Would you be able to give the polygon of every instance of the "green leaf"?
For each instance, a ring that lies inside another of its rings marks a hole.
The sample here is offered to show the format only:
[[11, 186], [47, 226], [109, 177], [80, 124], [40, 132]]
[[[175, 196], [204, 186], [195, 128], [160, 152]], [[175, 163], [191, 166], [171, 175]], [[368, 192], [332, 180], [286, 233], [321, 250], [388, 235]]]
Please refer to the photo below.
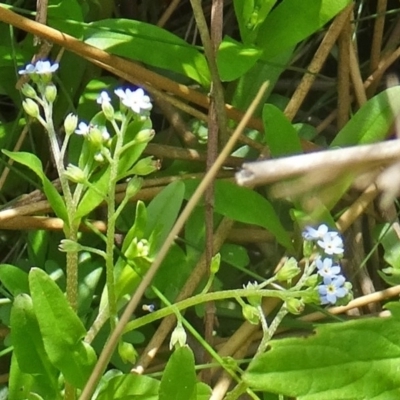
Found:
[[[289, 235], [282, 225], [276, 212], [269, 201], [259, 194], [248, 188], [244, 187], [240, 187], [231, 182], [218, 180], [215, 184], [215, 203], [214, 208], [216, 212], [233, 220], [249, 224], [252, 224], [263, 227], [273, 234], [279, 243], [291, 251], [294, 249]], [[198, 184], [197, 180], [185, 181], [186, 190], [185, 197], [188, 198], [194, 191]]]
[[196, 81], [206, 87], [210, 85], [210, 79], [209, 72], [206, 60], [203, 54], [194, 46], [190, 45], [182, 39], [175, 35], [157, 26], [138, 21], [119, 18], [92, 22], [85, 30], [85, 42], [101, 49], [117, 55], [140, 61], [155, 67], [162, 68], [182, 74]]
[[220, 251], [222, 260], [227, 263], [238, 268], [244, 268], [249, 265], [250, 261], [247, 251], [244, 247], [236, 244], [228, 243], [224, 243]]
[[146, 376], [133, 374], [128, 374], [126, 375], [118, 376], [110, 379], [103, 389], [100, 392], [96, 400], [129, 400], [133, 399], [154, 400], [158, 400], [158, 395], [159, 381], [155, 379]]
[[85, 344], [82, 340], [86, 333], [84, 326], [80, 320], [68, 304], [64, 295], [54, 281], [43, 271], [37, 268], [33, 268], [29, 274], [29, 282], [34, 308], [39, 325], [42, 334], [44, 346], [50, 360], [63, 374], [66, 380], [78, 388], [83, 388], [89, 376], [96, 361], [96, 356], [93, 349], [86, 343]]
[[[110, 168], [107, 168], [94, 176], [91, 180], [93, 186], [88, 189], [83, 196], [78, 206], [76, 213], [76, 219], [82, 218], [86, 216], [98, 206], [105, 198], [107, 194], [110, 181]], [[94, 186], [97, 190], [93, 189]]]
[[398, 333], [400, 328], [400, 320], [393, 318], [370, 318], [370, 319], [323, 325], [318, 327], [315, 334], [309, 337], [284, 339], [271, 342], [271, 349], [253, 361], [248, 370], [244, 375], [244, 379], [253, 389], [278, 393], [301, 400], [322, 400], [359, 399], [378, 400], [395, 399], [400, 398], [400, 376], [397, 371], [400, 360], [400, 337]]
[[54, 369], [51, 365], [44, 348], [43, 342], [33, 307], [32, 299], [27, 294], [21, 294], [16, 297], [11, 310], [11, 337], [18, 363], [21, 370], [26, 373], [46, 375], [57, 388], [57, 380]]
[[163, 374], [159, 390], [159, 400], [170, 400], [172, 396], [176, 400], [196, 400], [197, 398], [195, 365], [193, 353], [189, 347], [184, 346], [175, 350], [169, 359]]
[[381, 141], [385, 139], [395, 119], [399, 115], [400, 109], [400, 86], [394, 86], [383, 91], [366, 102], [361, 108], [342, 129], [331, 143], [331, 147], [339, 146], [342, 147], [360, 144], [369, 144]]
[[263, 108], [262, 116], [265, 130], [266, 142], [270, 149], [272, 157], [277, 157], [295, 154], [302, 153], [302, 146], [296, 130], [289, 121], [282, 111], [272, 104], [265, 104]]
[[3, 149], [2, 152], [10, 158], [15, 161], [29, 168], [38, 175], [42, 182], [44, 191], [48, 200], [57, 216], [63, 220], [67, 225], [68, 221], [68, 217], [65, 205], [63, 200], [61, 196], [51, 182], [46, 176], [43, 171], [43, 167], [41, 162], [39, 158], [32, 153], [22, 152], [11, 152]]
[[244, 43], [253, 43], [257, 35], [259, 27], [263, 22], [276, 2], [276, 0], [234, 0], [235, 13], [238, 21], [241, 37]]
[[269, 85], [254, 114], [256, 116], [260, 116], [263, 105], [265, 101], [270, 95], [280, 75], [285, 69], [287, 64], [292, 58], [293, 49], [289, 49], [273, 59], [269, 62], [267, 62], [260, 60], [245, 74], [239, 79], [232, 101], [232, 105], [233, 105], [241, 110], [247, 110], [250, 104], [259, 90], [260, 86], [265, 82], [268, 81]]
[[300, 1], [296, 0], [284, 0], [273, 10], [270, 13], [260, 27], [257, 36], [256, 45], [264, 50], [263, 57], [264, 60], [269, 60], [290, 48], [320, 29], [330, 20], [347, 6], [352, 0], [304, 0]]
[[5, 287], [13, 296], [17, 296], [18, 294], [25, 293], [29, 294], [28, 274], [24, 271], [17, 267], [9, 264], [0, 264], [0, 281]]
[[176, 181], [167, 186], [151, 201], [147, 208], [147, 224], [144, 236], [149, 237], [153, 232], [157, 231], [157, 236], [152, 239], [150, 244], [153, 253], [159, 249], [171, 230], [178, 216], [184, 198], [185, 186], [182, 181]]
[[[227, 36], [226, 36], [221, 43], [217, 55], [217, 64], [221, 81], [231, 81], [237, 79], [253, 67], [262, 54], [262, 51], [254, 46], [247, 46], [242, 44]], [[234, 64], [231, 60], [235, 60]]]

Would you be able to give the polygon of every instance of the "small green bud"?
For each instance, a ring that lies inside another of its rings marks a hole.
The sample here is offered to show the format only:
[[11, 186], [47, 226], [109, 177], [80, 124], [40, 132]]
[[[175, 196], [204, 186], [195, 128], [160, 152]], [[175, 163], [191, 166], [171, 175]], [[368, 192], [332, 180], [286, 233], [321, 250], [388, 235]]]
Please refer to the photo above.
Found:
[[45, 89], [44, 95], [46, 99], [49, 103], [53, 103], [55, 101], [57, 94], [57, 89], [55, 85], [51, 83], [47, 85]]
[[305, 240], [303, 243], [303, 253], [304, 257], [308, 258], [312, 256], [314, 249], [315, 243], [311, 241]]
[[135, 176], [129, 180], [129, 181], [126, 188], [126, 196], [129, 198], [131, 198], [135, 196], [139, 191], [141, 187], [142, 183], [142, 179]]
[[106, 119], [110, 121], [114, 120], [114, 109], [111, 103], [106, 101], [104, 101], [101, 106], [102, 108], [102, 110]]
[[138, 240], [137, 238], [134, 238], [125, 252], [125, 256], [129, 259], [133, 259], [139, 257], [146, 257], [149, 255], [150, 249], [149, 242], [145, 239]]
[[26, 83], [21, 87], [21, 93], [22, 91], [23, 95], [29, 98], [36, 98], [37, 96], [37, 94], [35, 90], [30, 84]]
[[62, 239], [60, 242], [59, 249], [60, 251], [65, 252], [76, 252], [80, 251], [82, 247], [81, 246], [80, 244], [72, 240], [68, 239]]
[[129, 363], [133, 364], [136, 362], [138, 354], [134, 347], [131, 343], [123, 342], [125, 341], [120, 341], [118, 345], [118, 352], [121, 358], [124, 363]]
[[276, 276], [277, 280], [281, 282], [285, 282], [290, 280], [298, 275], [301, 271], [302, 270], [298, 267], [298, 263], [295, 258], [291, 257], [292, 258], [287, 259], [283, 266], [282, 267], [276, 274]]
[[177, 324], [177, 325], [171, 335], [170, 344], [169, 346], [171, 351], [173, 347], [178, 348], [185, 346], [186, 345], [187, 335], [183, 326], [180, 320]]
[[313, 288], [317, 286], [320, 282], [320, 278], [322, 278], [317, 274], [313, 274], [306, 279], [304, 283], [304, 286]]
[[320, 303], [320, 296], [317, 288], [315, 286], [314, 288], [303, 291], [302, 294], [301, 298], [302, 300], [305, 304], [315, 304], [319, 305]]
[[160, 169], [160, 164], [158, 160], [153, 160], [153, 156], [151, 156], [139, 160], [133, 167], [130, 171], [133, 174], [143, 176], [147, 175]]
[[30, 116], [34, 118], [37, 118], [39, 115], [39, 108], [36, 102], [29, 98], [28, 98], [22, 102], [23, 106], [23, 107], [26, 113]]
[[75, 183], [84, 183], [88, 180], [83, 170], [76, 166], [71, 164], [69, 164], [66, 169], [65, 174], [66, 178]]
[[153, 139], [155, 132], [153, 129], [144, 129], [137, 133], [137, 134], [134, 139], [134, 142], [135, 144], [146, 143]]
[[247, 304], [245, 304], [242, 308], [242, 313], [245, 319], [249, 322], [254, 325], [257, 325], [259, 322], [259, 316], [257, 308], [251, 305]]
[[97, 152], [94, 156], [94, 160], [99, 163], [104, 163], [105, 159], [105, 158], [101, 152]]
[[212, 257], [210, 268], [210, 272], [213, 276], [214, 275], [219, 271], [221, 259], [221, 255], [222, 254], [218, 253]]
[[[255, 307], [260, 306], [262, 301], [262, 297], [258, 295], [253, 295], [251, 296], [247, 296], [247, 299], [250, 304]], [[250, 289], [255, 291], [259, 290], [257, 282], [252, 283], [250, 282], [249, 281], [247, 285], [244, 285], [244, 289]]]
[[87, 137], [91, 144], [97, 149], [101, 148], [102, 145], [104, 140], [102, 130], [98, 128], [100, 127], [94, 126], [89, 130]]
[[64, 121], [64, 127], [66, 135], [69, 136], [73, 133], [74, 133], [77, 127], [78, 123], [78, 117], [75, 115], [71, 113], [69, 114], [68, 114]]
[[297, 315], [301, 313], [304, 309], [304, 302], [300, 299], [294, 298], [290, 298], [285, 302], [287, 310], [292, 314]]

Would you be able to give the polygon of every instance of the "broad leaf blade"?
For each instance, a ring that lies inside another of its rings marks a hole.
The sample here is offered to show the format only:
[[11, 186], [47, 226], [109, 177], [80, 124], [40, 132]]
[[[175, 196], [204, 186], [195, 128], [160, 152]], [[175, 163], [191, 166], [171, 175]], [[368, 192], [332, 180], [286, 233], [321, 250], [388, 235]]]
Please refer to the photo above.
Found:
[[29, 282], [34, 308], [42, 335], [45, 348], [50, 360], [63, 374], [66, 380], [78, 388], [82, 388], [87, 380], [96, 360], [94, 350], [88, 345], [82, 341], [86, 331], [81, 321], [69, 306], [65, 297], [59, 288], [44, 271], [34, 268], [30, 271], [29, 278]]
[[29, 294], [28, 274], [26, 272], [15, 266], [7, 264], [0, 264], [0, 281], [13, 296], [17, 296], [19, 294], [24, 293]]
[[206, 87], [210, 85], [210, 78], [207, 63], [203, 54], [194, 46], [190, 45], [182, 39], [166, 30], [153, 25], [138, 21], [123, 19], [118, 19], [104, 20], [91, 23], [85, 31], [86, 42], [103, 50], [107, 50], [113, 54], [118, 55], [143, 62], [152, 66], [167, 69], [185, 75]]
[[346, 7], [352, 0], [304, 0], [300, 1], [296, 0], [285, 0], [278, 5], [268, 16], [260, 27], [256, 42], [257, 46], [264, 50], [263, 57], [264, 60], [269, 60], [290, 48], [320, 29], [331, 19]]
[[400, 110], [400, 86], [396, 86], [387, 89], [372, 98], [366, 103], [361, 108], [342, 129], [331, 143], [331, 147], [339, 146], [342, 147], [360, 144], [369, 144], [381, 141], [385, 139], [396, 117], [398, 117]]
[[159, 400], [170, 400], [173, 393], [174, 400], [195, 400], [197, 391], [196, 388], [196, 379], [194, 357], [192, 352], [189, 347], [184, 346], [175, 350], [171, 356], [164, 371], [159, 390]]
[[381, 400], [400, 398], [400, 377], [397, 371], [400, 360], [400, 337], [398, 333], [400, 328], [400, 320], [393, 318], [373, 318], [326, 325], [318, 327], [315, 335], [309, 337], [285, 339], [271, 342], [271, 350], [255, 359], [244, 376], [245, 381], [254, 389], [278, 393], [303, 400], [362, 399]]
[[277, 157], [295, 154], [302, 153], [302, 146], [297, 132], [282, 111], [281, 111], [275, 106], [271, 104], [266, 104], [263, 108], [262, 117], [265, 130], [266, 142], [270, 149], [272, 157]]
[[100, 392], [96, 400], [120, 400], [135, 399], [158, 400], [158, 395], [159, 381], [155, 379], [145, 376], [133, 374], [129, 374], [125, 375], [119, 376], [110, 379], [110, 380]]
[[57, 216], [62, 219], [64, 223], [68, 223], [68, 217], [65, 205], [63, 200], [61, 196], [51, 182], [46, 176], [43, 171], [43, 167], [40, 159], [31, 153], [23, 152], [11, 152], [3, 149], [2, 152], [10, 158], [15, 161], [29, 168], [38, 175], [42, 182], [44, 191], [48, 200]]

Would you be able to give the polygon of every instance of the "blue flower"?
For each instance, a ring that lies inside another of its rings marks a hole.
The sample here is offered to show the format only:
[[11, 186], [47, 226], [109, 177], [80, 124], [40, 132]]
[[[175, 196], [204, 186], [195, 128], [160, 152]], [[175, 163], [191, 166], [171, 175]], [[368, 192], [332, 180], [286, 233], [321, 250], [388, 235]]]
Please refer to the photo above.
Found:
[[341, 269], [339, 265], [334, 265], [332, 259], [328, 258], [321, 259], [321, 257], [318, 257], [315, 262], [318, 270], [318, 274], [324, 279], [324, 283], [327, 280], [331, 280], [340, 275]]
[[343, 246], [343, 242], [340, 236], [335, 232], [333, 232], [337, 234], [331, 234], [333, 233], [329, 232], [324, 235], [322, 239], [317, 241], [318, 246], [323, 250], [325, 254], [330, 255], [342, 255], [344, 251]]
[[[322, 224], [316, 229], [315, 229], [309, 226], [306, 227], [302, 235], [305, 240], [314, 241], [321, 239], [328, 233], [329, 229], [327, 225], [323, 224]], [[333, 235], [336, 234], [337, 236], [337, 232], [329, 232]]]
[[89, 134], [91, 127], [92, 126], [88, 125], [84, 122], [80, 122], [77, 129], [75, 131], [76, 134], [85, 136]]
[[50, 61], [46, 61], [38, 60], [35, 65], [31, 64], [28, 64], [25, 68], [25, 69], [19, 71], [19, 74], [23, 75], [24, 74], [40, 74], [38, 75], [47, 74], [51, 74], [57, 70], [60, 64], [56, 63], [52, 64], [51, 63]]
[[332, 279], [328, 279], [323, 284], [318, 286], [318, 291], [320, 296], [321, 304], [335, 304], [338, 298], [342, 298], [348, 294], [348, 289], [344, 287], [345, 279], [342, 275], [340, 275]]
[[120, 98], [123, 105], [130, 109], [137, 114], [141, 114], [143, 110], [144, 111], [151, 111], [152, 107], [149, 96], [145, 95], [144, 90], [140, 88], [134, 91], [128, 89], [124, 90], [120, 89], [115, 90], [115, 94]]

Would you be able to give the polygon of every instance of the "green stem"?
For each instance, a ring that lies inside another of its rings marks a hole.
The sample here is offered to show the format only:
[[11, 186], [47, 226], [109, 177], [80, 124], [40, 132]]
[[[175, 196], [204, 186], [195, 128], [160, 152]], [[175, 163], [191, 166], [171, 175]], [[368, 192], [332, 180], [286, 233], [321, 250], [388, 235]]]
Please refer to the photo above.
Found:
[[[58, 142], [53, 122], [52, 112], [53, 108], [53, 104], [48, 102], [43, 99], [44, 103], [44, 109], [46, 124], [45, 129], [47, 130], [51, 148], [59, 177], [61, 186], [65, 201], [68, 218], [67, 224], [64, 225], [64, 231], [66, 238], [77, 242], [78, 225], [75, 221], [76, 206], [73, 200], [68, 180], [65, 175], [64, 163]], [[78, 295], [77, 285], [78, 281], [78, 275], [77, 271], [78, 261], [78, 252], [68, 252], [66, 258], [66, 265], [67, 285], [66, 289], [67, 299], [72, 308], [75, 310], [77, 309]]]
[[108, 299], [109, 312], [111, 331], [113, 331], [116, 325], [117, 315], [117, 310], [114, 277], [114, 241], [116, 218], [117, 216], [116, 211], [115, 192], [118, 176], [118, 170], [121, 151], [123, 144], [123, 135], [129, 123], [129, 118], [124, 118], [120, 129], [114, 121], [111, 122], [116, 132], [116, 141], [113, 158], [110, 161], [110, 182], [108, 194], [106, 199], [107, 203], [107, 217], [108, 221], [106, 239], [106, 280]]

